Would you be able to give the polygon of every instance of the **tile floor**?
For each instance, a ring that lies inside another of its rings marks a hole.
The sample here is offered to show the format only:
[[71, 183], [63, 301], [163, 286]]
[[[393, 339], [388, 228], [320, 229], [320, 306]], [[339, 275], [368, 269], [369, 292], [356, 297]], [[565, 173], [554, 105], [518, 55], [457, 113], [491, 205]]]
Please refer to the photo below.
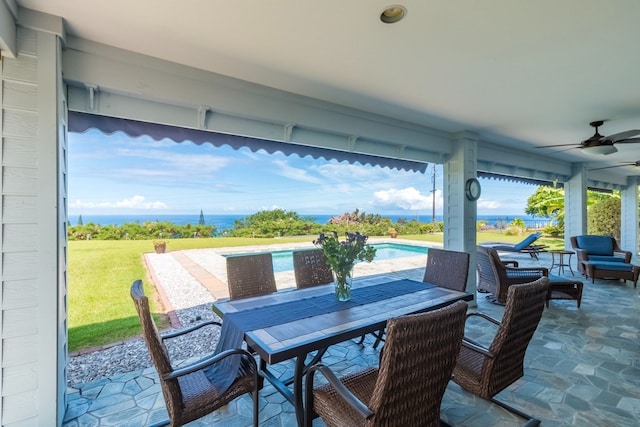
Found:
[[[584, 280], [583, 304], [578, 310], [574, 301], [552, 301], [550, 308], [546, 309], [537, 331], [527, 351], [524, 377], [499, 394], [497, 398], [522, 409], [542, 420], [542, 426], [640, 426], [640, 289], [619, 281], [598, 280], [594, 283]], [[68, 390], [68, 406], [63, 427], [146, 426], [167, 417], [155, 370], [149, 369], [103, 379]], [[517, 426], [523, 424], [523, 420], [492, 404], [467, 393], [451, 381], [444, 396], [441, 417], [452, 426]], [[364, 366], [377, 364], [378, 352], [372, 349], [370, 338], [363, 348], [352, 341], [331, 347], [323, 360], [341, 375]], [[292, 406], [269, 384], [260, 393], [260, 425], [265, 426], [294, 426], [295, 420]], [[194, 427], [207, 425], [246, 426], [251, 424], [251, 400], [245, 396], [213, 414], [190, 424]], [[421, 280], [423, 272], [424, 259], [412, 260], [396, 263], [392, 269], [395, 276]], [[538, 262], [525, 255], [504, 254], [503, 258], [517, 258], [521, 265], [551, 266], [550, 254], [543, 254]], [[504, 308], [487, 302], [484, 294], [478, 294], [477, 309], [500, 319]], [[489, 337], [490, 332], [470, 323], [468, 333], [477, 337]], [[292, 364], [281, 364], [282, 375], [291, 375]], [[321, 420], [316, 420], [314, 426], [324, 426]]]

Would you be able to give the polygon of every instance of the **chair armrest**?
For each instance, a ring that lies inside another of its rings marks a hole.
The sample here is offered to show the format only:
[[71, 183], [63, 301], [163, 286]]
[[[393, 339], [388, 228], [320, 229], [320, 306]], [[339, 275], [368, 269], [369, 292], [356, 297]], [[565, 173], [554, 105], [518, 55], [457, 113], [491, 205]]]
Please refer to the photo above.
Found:
[[513, 260], [500, 260], [501, 264], [505, 267], [511, 266], [512, 267], [516, 267], [516, 269], [519, 265], [517, 261]]
[[469, 339], [465, 337], [463, 337], [462, 344], [463, 347], [474, 352], [483, 354], [485, 356], [490, 358], [494, 358], [495, 354], [472, 340]]
[[241, 355], [246, 357], [256, 373], [257, 371], [257, 365], [253, 356], [247, 351], [243, 349], [230, 349], [217, 354], [208, 356], [192, 364], [180, 368], [163, 375], [163, 379], [168, 380], [174, 379], [203, 369], [216, 363], [217, 363], [226, 358], [235, 355]]
[[578, 262], [583, 261], [587, 261], [589, 257], [587, 251], [583, 249], [575, 248], [576, 256]]
[[631, 261], [632, 254], [630, 251], [618, 250], [616, 251], [614, 251], [614, 256], [618, 257], [623, 258], [625, 259], [625, 263], [630, 263]]
[[210, 320], [212, 321], [207, 321], [178, 331], [162, 334], [161, 337], [163, 340], [178, 337], [190, 333], [199, 329], [206, 326], [217, 326], [221, 327], [221, 323], [216, 321]]
[[[313, 376], [316, 372], [320, 372], [343, 400], [357, 412], [366, 419], [370, 419], [374, 414], [367, 406], [354, 395], [326, 365], [321, 364], [317, 364], [310, 367], [307, 371], [306, 377], [307, 397], [311, 394], [312, 396], [313, 380]], [[307, 399], [307, 405], [310, 403], [308, 397]]]
[[498, 326], [502, 323], [499, 321], [483, 313], [475, 312], [471, 312], [473, 313], [467, 313], [466, 317], [467, 319], [472, 316], [477, 316], [490, 322]]

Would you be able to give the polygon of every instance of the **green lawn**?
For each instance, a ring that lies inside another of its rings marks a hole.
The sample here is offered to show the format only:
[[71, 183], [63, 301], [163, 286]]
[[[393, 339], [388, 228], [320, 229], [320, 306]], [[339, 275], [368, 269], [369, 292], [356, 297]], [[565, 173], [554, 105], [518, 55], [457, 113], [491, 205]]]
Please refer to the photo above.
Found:
[[[153, 251], [152, 241], [105, 241], [70, 241], [68, 251], [68, 301], [69, 351], [74, 351], [119, 341], [140, 334], [139, 321], [129, 295], [130, 286], [135, 279], [142, 279], [145, 284], [145, 292], [149, 297], [160, 328], [169, 324], [156, 300], [153, 288], [149, 282], [143, 260], [142, 253]], [[262, 239], [221, 237], [223, 238], [177, 239], [169, 239], [167, 250], [174, 250], [274, 244], [279, 243], [309, 242], [314, 239], [311, 235], [305, 237]], [[491, 241], [518, 242], [525, 236], [508, 236], [498, 232], [480, 232], [478, 236], [478, 242]], [[443, 234], [426, 234], [428, 235], [403, 236], [398, 237], [419, 241], [442, 242]], [[543, 238], [538, 241], [554, 248], [564, 248], [564, 243], [562, 239]]]

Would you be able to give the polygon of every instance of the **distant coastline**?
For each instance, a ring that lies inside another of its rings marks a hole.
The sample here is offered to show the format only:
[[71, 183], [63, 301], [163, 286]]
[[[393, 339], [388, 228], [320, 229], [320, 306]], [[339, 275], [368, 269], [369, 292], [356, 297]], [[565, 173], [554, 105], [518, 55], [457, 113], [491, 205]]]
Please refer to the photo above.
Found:
[[[81, 214], [83, 224], [93, 223], [101, 226], [114, 225], [121, 225], [125, 223], [165, 222], [169, 222], [180, 225], [190, 224], [195, 225], [199, 224], [200, 214], [154, 215], [155, 214], [140, 215], [101, 215]], [[528, 227], [540, 228], [545, 226], [549, 223], [548, 219], [529, 216], [527, 215], [478, 215], [478, 220], [484, 220], [488, 225], [507, 224], [517, 218], [522, 219]], [[245, 218], [249, 215], [208, 215], [204, 214], [205, 224], [216, 226], [218, 231], [232, 228], [236, 220]], [[395, 223], [401, 218], [408, 220], [414, 220], [427, 223], [432, 221], [431, 215], [411, 215], [403, 214], [401, 215], [381, 215], [390, 219]], [[306, 215], [300, 214], [300, 216], [305, 218], [312, 217], [320, 224], [326, 224], [336, 214], [328, 214]], [[78, 225], [79, 215], [74, 216], [70, 214], [69, 221], [72, 226]], [[442, 216], [436, 215], [436, 221], [442, 221]]]

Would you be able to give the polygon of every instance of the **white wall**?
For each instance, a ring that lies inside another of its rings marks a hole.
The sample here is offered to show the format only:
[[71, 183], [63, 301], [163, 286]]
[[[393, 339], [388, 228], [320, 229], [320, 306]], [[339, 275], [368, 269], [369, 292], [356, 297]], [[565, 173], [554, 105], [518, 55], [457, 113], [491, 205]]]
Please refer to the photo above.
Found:
[[[19, 28], [17, 35], [17, 54], [15, 59], [3, 57], [0, 70], [2, 118], [0, 124], [2, 135], [2, 197], [0, 202], [2, 254], [2, 271], [1, 318], [2, 340], [0, 356], [2, 401], [0, 409], [2, 426], [48, 426], [59, 425], [65, 406], [65, 381], [58, 382], [59, 375], [63, 377], [66, 364], [66, 332], [62, 333], [58, 325], [66, 323], [64, 310], [58, 315], [59, 277], [58, 260], [67, 238], [59, 239], [58, 188], [59, 171], [57, 162], [59, 121], [62, 84], [60, 69], [61, 47], [57, 35]], [[63, 291], [61, 295], [63, 301], [67, 293]]]

